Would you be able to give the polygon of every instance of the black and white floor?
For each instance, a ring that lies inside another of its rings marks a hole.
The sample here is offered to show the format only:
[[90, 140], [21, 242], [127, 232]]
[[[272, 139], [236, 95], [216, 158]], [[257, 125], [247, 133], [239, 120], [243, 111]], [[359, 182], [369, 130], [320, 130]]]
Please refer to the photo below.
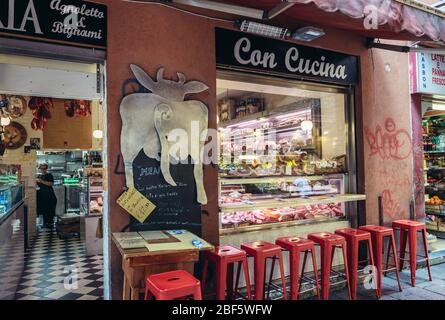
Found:
[[42, 229], [37, 235], [25, 257], [25, 267], [21, 277], [20, 283], [16, 290], [14, 299], [19, 300], [97, 300], [103, 298], [103, 261], [102, 256], [97, 256], [85, 257], [85, 245], [79, 238], [59, 239], [55, 231], [47, 229]]

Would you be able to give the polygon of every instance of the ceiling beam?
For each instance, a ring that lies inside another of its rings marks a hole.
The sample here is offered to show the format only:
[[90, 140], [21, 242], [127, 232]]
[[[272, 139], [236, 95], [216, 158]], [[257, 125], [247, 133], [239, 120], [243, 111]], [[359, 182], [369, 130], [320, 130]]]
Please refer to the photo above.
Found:
[[178, 4], [187, 5], [204, 9], [212, 10], [221, 12], [243, 16], [262, 20], [266, 14], [263, 10], [245, 7], [229, 4], [218, 2], [206, 0], [172, 0], [168, 2]]
[[273, 19], [275, 17], [279, 15], [290, 8], [296, 4], [297, 3], [293, 3], [286, 1], [284, 1], [265, 13], [265, 20]]

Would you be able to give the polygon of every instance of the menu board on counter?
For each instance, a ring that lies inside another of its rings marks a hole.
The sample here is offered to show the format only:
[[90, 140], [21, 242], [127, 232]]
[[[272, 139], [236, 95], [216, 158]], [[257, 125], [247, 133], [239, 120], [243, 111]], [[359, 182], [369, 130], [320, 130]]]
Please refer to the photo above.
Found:
[[131, 231], [158, 230], [185, 229], [199, 236], [201, 233], [201, 208], [196, 199], [197, 192], [194, 177], [192, 164], [184, 164], [170, 165], [170, 172], [177, 186], [172, 186], [166, 182], [162, 174], [159, 161], [149, 158], [141, 151], [133, 162], [134, 182], [135, 188], [155, 205], [156, 207], [147, 219], [142, 223], [131, 217], [130, 226]]

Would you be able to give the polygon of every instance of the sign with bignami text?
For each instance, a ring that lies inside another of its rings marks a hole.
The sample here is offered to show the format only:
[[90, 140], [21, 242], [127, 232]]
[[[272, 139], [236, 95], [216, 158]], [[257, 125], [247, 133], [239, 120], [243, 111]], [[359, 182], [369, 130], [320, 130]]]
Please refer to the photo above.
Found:
[[0, 34], [9, 36], [49, 42], [61, 42], [74, 45], [101, 48], [106, 48], [107, 30], [107, 7], [104, 5], [78, 0], [0, 0]]

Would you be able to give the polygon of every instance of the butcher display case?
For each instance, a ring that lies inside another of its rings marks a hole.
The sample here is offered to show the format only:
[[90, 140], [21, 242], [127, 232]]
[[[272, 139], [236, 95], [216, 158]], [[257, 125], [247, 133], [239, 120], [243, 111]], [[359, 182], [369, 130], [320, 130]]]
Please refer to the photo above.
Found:
[[345, 91], [334, 89], [309, 90], [309, 86], [298, 86], [288, 82], [276, 80], [263, 80], [261, 76], [254, 77], [225, 73], [217, 80], [218, 90], [219, 193], [220, 235], [293, 225], [334, 221], [350, 222], [352, 213], [356, 214], [356, 202], [365, 200], [365, 195], [357, 194], [356, 190], [354, 142], [352, 117], [348, 103], [350, 97]]
[[19, 203], [23, 200], [24, 196], [24, 188], [22, 184], [2, 184], [0, 187], [0, 219], [5, 215], [6, 215]]

